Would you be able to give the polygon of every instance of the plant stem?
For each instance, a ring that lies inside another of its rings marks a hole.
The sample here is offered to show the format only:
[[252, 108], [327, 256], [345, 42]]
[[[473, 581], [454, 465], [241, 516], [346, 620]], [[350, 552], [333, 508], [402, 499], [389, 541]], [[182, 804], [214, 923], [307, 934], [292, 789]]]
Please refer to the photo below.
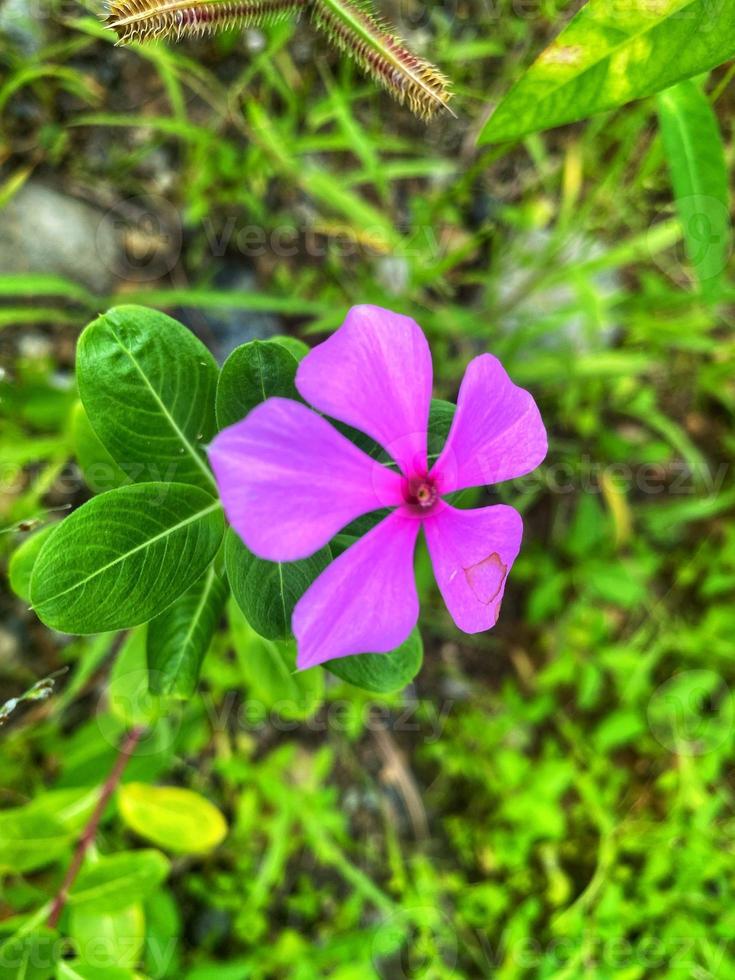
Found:
[[53, 901], [48, 920], [49, 927], [54, 928], [66, 903], [69, 891], [82, 865], [85, 855], [95, 838], [98, 826], [109, 799], [116, 788], [131, 757], [144, 731], [144, 726], [136, 726], [128, 732], [120, 746], [116, 760], [102, 787], [99, 798], [81, 837], [59, 891]]

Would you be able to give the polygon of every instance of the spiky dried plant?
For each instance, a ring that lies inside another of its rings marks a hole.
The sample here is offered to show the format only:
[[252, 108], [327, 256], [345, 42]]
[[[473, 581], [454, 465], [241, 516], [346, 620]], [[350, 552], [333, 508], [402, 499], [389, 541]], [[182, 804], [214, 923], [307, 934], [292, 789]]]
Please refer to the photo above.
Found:
[[226, 29], [259, 26], [308, 11], [316, 27], [338, 48], [352, 57], [360, 67], [377, 81], [401, 103], [406, 103], [416, 115], [428, 121], [439, 109], [447, 108], [451, 97], [446, 77], [434, 66], [411, 52], [386, 23], [374, 15], [368, 0], [110, 0], [106, 26], [117, 32], [119, 43], [203, 35]]

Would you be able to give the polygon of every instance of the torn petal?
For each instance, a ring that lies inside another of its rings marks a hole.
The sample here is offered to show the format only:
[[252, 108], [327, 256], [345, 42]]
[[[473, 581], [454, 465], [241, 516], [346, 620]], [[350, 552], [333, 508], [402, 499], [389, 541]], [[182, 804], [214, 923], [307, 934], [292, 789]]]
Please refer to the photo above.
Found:
[[449, 611], [457, 626], [466, 633], [476, 633], [492, 628], [497, 620], [509, 571], [520, 549], [523, 528], [521, 516], [512, 507], [501, 505], [471, 510], [459, 510], [446, 504], [424, 522], [424, 529], [437, 583]]

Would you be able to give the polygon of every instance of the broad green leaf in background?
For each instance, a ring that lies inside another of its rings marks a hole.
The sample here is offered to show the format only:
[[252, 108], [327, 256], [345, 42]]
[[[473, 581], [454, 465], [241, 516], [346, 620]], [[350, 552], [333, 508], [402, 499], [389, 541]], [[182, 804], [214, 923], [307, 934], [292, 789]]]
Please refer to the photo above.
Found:
[[255, 340], [241, 346], [232, 352], [223, 365], [217, 385], [216, 400], [216, 412], [218, 427], [223, 428], [242, 419], [257, 405], [269, 397], [277, 396], [294, 399], [299, 397], [294, 385], [294, 379], [297, 367], [297, 360], [284, 344], [274, 340], [264, 341]]
[[39, 869], [67, 856], [74, 835], [66, 825], [52, 815], [34, 812], [30, 804], [25, 806], [0, 811], [0, 872], [5, 871], [12, 874], [16, 874]]
[[79, 960], [99, 969], [135, 967], [140, 957], [145, 941], [145, 918], [142, 906], [138, 903], [113, 913], [98, 912], [88, 908], [70, 908], [69, 929]]
[[138, 835], [174, 853], [181, 854], [197, 854], [209, 852], [218, 846], [227, 834], [227, 824], [220, 810], [201, 795], [188, 789], [172, 786], [153, 786], [143, 783], [131, 782], [120, 787], [117, 796], [118, 811], [123, 822]]
[[[710, 293], [716, 290], [729, 257], [732, 229], [730, 217], [728, 175], [723, 143], [716, 116], [706, 95], [694, 81], [685, 81], [659, 94], [658, 108], [662, 137], [688, 256], [703, 290]], [[733, 32], [735, 32], [735, 13], [733, 13]]]
[[230, 599], [228, 613], [232, 640], [241, 671], [251, 696], [249, 707], [254, 708], [253, 699], [258, 699], [264, 716], [271, 710], [288, 719], [304, 719], [313, 715], [322, 702], [324, 691], [324, 675], [320, 668], [311, 668], [304, 671], [296, 671], [296, 649], [293, 641], [272, 641], [260, 636], [250, 625], [234, 600]]
[[419, 671], [423, 660], [423, 645], [420, 633], [416, 628], [404, 643], [389, 653], [367, 653], [331, 660], [323, 665], [326, 669], [341, 679], [357, 687], [377, 693], [389, 693], [400, 690], [410, 683]]
[[151, 693], [146, 651], [146, 639], [147, 627], [144, 626], [129, 633], [116, 657], [111, 671], [107, 688], [107, 698], [111, 715], [110, 731], [102, 717], [98, 715], [98, 723], [104, 736], [114, 745], [119, 740], [118, 722], [128, 729], [138, 726], [152, 729], [161, 718], [165, 706], [157, 696]]
[[166, 610], [149, 623], [147, 631], [147, 659], [150, 689], [153, 694], [184, 698], [190, 697], [195, 691], [203, 659], [208, 649], [222, 611], [227, 594], [227, 585], [211, 565], [202, 577], [196, 582]]
[[607, 0], [590, 0], [499, 104], [479, 136], [480, 144], [513, 140], [534, 132], [573, 122], [663, 90], [682, 80], [705, 72], [735, 56], [735, 35], [731, 0], [628, 0], [624, 3], [611, 3]]
[[57, 524], [51, 524], [35, 532], [29, 537], [14, 551], [9, 562], [8, 571], [9, 582], [14, 592], [23, 600], [30, 600], [31, 575], [35, 561], [45, 541], [56, 528]]
[[217, 378], [217, 365], [208, 349], [184, 326], [162, 313], [136, 306], [120, 306], [112, 309], [91, 323], [81, 335], [77, 350], [77, 377], [81, 399], [92, 427], [108, 451], [124, 471], [135, 481], [173, 481], [198, 485], [212, 491], [215, 483], [201, 448], [215, 432], [215, 393]]
[[55, 980], [139, 980], [144, 980], [134, 970], [122, 967], [107, 966], [103, 967], [98, 967], [87, 965], [78, 960], [61, 960], [57, 965]]
[[102, 443], [90, 424], [82, 403], [78, 400], [72, 411], [72, 438], [76, 457], [87, 484], [96, 494], [131, 483], [130, 479], [118, 465]]
[[294, 606], [311, 584], [331, 561], [331, 552], [327, 546], [306, 559], [289, 563], [268, 562], [257, 557], [250, 552], [233, 530], [229, 528], [225, 543], [225, 563], [232, 593], [251, 626], [262, 636], [269, 639], [284, 639], [291, 636], [291, 618]]
[[68, 903], [70, 907], [101, 913], [110, 913], [123, 910], [141, 900], [154, 891], [168, 875], [170, 866], [167, 858], [158, 851], [150, 849], [128, 851], [100, 857], [83, 867], [69, 892]]
[[38, 616], [48, 626], [66, 632], [84, 634], [131, 627], [149, 621], [188, 589], [204, 572], [220, 545], [224, 522], [218, 502], [202, 490], [191, 485], [161, 484], [137, 484], [112, 490], [89, 501], [62, 522], [52, 536], [45, 541], [34, 564], [31, 585], [31, 600]]
[[44, 906], [31, 917], [14, 916], [0, 923], [0, 980], [48, 980], [61, 954], [62, 946], [57, 932], [44, 926], [43, 920], [48, 917], [49, 906]]

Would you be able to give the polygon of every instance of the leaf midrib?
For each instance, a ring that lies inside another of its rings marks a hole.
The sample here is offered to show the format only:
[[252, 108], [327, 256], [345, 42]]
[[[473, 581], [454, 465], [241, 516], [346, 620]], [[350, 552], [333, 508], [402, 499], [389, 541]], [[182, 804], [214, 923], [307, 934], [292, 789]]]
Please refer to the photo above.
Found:
[[169, 535], [219, 509], [220, 505], [218, 501], [213, 501], [211, 504], [194, 514], [148, 539], [91, 573], [83, 579], [58, 593], [52, 596], [42, 599], [38, 606], [43, 606], [60, 598], [84, 586], [92, 580], [138, 552], [151, 546], [160, 540], [164, 539]]
[[210, 486], [216, 489], [216, 483], [211, 472], [202, 459], [200, 455], [182, 430], [154, 387], [133, 353], [125, 344], [115, 330], [114, 326], [108, 322], [108, 326], [112, 335], [122, 351], [126, 354], [148, 389], [163, 415], [186, 448], [191, 457], [207, 479]]
[[179, 646], [179, 654], [173, 658], [174, 667], [173, 674], [173, 680], [177, 679], [186, 655], [188, 646], [192, 642], [193, 636], [210, 596], [215, 579], [215, 572], [214, 567], [212, 564], [209, 569], [205, 574], [206, 580], [201, 596], [194, 611], [187, 631], [182, 641]]

